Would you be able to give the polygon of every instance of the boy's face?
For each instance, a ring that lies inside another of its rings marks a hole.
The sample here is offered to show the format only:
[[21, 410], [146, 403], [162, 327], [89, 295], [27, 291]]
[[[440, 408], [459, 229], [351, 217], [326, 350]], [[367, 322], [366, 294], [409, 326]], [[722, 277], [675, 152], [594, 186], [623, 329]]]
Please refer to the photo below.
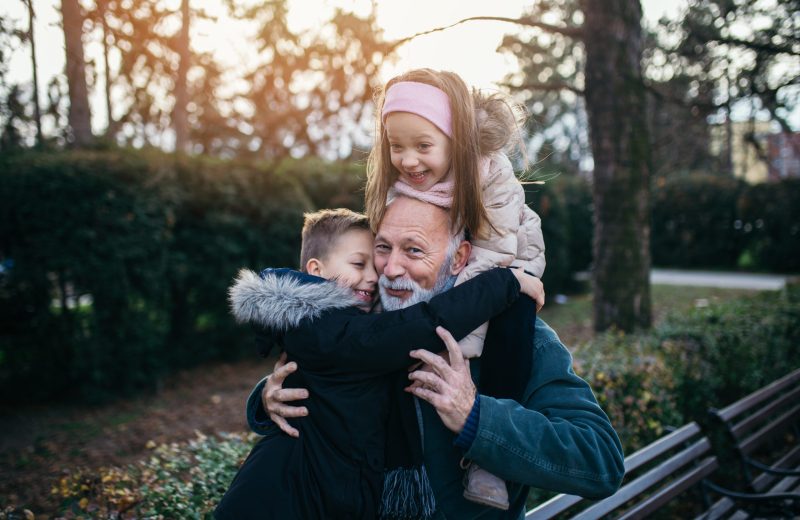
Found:
[[[335, 280], [339, 285], [351, 288], [359, 300], [364, 303], [358, 307], [368, 312], [373, 308], [377, 294], [377, 282], [378, 278], [373, 259], [373, 245], [374, 239], [371, 232], [363, 229], [351, 229], [340, 236], [324, 260], [317, 260], [317, 266], [309, 266], [309, 273], [328, 279]], [[313, 258], [309, 263], [315, 262]]]

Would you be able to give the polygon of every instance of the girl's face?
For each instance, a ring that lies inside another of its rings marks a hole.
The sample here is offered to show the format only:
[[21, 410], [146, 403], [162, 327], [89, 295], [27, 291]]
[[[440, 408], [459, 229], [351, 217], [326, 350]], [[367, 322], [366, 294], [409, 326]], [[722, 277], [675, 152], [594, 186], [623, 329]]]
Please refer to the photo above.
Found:
[[388, 115], [385, 122], [385, 128], [389, 144], [392, 164], [397, 169], [402, 180], [419, 191], [427, 191], [445, 177], [450, 168], [450, 139], [432, 123], [424, 118], [415, 114], [404, 112], [395, 112]]

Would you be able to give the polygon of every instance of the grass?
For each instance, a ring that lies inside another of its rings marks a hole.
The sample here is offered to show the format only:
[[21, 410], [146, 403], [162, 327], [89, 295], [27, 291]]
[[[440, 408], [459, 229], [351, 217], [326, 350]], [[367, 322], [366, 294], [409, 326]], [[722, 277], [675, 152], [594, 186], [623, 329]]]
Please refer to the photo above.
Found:
[[[662, 285], [651, 285], [654, 324], [659, 323], [667, 314], [735, 299], [754, 294], [754, 291], [738, 289], [707, 288], [703, 287]], [[569, 346], [589, 341], [593, 337], [592, 318], [592, 303], [591, 294], [569, 295], [567, 302], [562, 304], [551, 302], [547, 303], [540, 313], [540, 317], [556, 330], [564, 343]]]

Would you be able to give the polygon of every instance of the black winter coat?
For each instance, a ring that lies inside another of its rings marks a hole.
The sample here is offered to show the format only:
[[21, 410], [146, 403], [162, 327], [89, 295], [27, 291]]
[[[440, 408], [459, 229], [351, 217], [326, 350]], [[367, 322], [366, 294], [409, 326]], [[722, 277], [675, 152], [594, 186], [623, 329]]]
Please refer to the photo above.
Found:
[[286, 269], [266, 270], [261, 277], [249, 271], [243, 271], [230, 293], [236, 319], [263, 327], [300, 368], [285, 381], [284, 388], [297, 387], [307, 388], [312, 398], [295, 404], [307, 406], [308, 416], [290, 421], [301, 432], [297, 440], [277, 430], [260, 440], [242, 466], [215, 512], [217, 519], [372, 519], [378, 517], [386, 459], [387, 420], [390, 407], [394, 406], [391, 375], [400, 375], [407, 384], [406, 370], [413, 360], [408, 354], [416, 348], [438, 352], [445, 348], [434, 329], [441, 325], [459, 339], [504, 310], [519, 297], [519, 283], [508, 269], [496, 268], [427, 301], [398, 311], [368, 314], [355, 308], [350, 290], [320, 278]]

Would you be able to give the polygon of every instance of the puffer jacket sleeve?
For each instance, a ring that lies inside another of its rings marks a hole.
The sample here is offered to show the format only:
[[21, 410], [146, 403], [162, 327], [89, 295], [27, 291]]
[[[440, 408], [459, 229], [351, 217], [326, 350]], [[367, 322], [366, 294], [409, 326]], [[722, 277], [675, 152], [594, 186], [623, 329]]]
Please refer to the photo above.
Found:
[[540, 278], [541, 278], [544, 272], [546, 264], [545, 255], [545, 247], [541, 225], [541, 220], [538, 214], [525, 204], [523, 209], [522, 222], [518, 231], [518, 254], [516, 259], [512, 262], [512, 266], [520, 268]]
[[331, 374], [368, 372], [374, 374], [397, 370], [410, 365], [409, 352], [416, 349], [435, 351], [445, 350], [435, 330], [439, 325], [451, 332], [456, 339], [461, 339], [482, 323], [502, 312], [516, 300], [520, 293], [520, 285], [511, 270], [496, 268], [486, 272], [464, 284], [437, 295], [428, 302], [423, 302], [404, 309], [376, 314], [365, 314], [353, 309], [332, 313], [312, 321], [285, 335], [284, 349], [302, 367]]

